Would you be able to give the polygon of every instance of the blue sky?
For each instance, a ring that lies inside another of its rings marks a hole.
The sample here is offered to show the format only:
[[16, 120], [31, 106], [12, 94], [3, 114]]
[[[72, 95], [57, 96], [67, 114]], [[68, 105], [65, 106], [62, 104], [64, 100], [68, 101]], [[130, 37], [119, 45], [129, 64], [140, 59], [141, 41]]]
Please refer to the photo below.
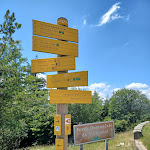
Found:
[[[64, 17], [68, 19], [69, 27], [79, 29], [79, 56], [76, 60], [76, 71], [88, 71], [88, 89], [93, 91], [96, 90], [102, 98], [105, 98], [108, 93], [110, 97], [113, 90], [115, 91], [122, 88], [140, 90], [150, 98], [150, 26], [150, 0], [81, 0], [71, 1], [69, 0], [28, 0], [23, 1], [15, 0], [6, 0], [0, 2], [0, 23], [2, 23], [2, 19], [7, 9], [15, 13], [18, 22], [22, 24], [22, 28], [15, 33], [14, 38], [22, 41], [23, 56], [28, 58], [29, 62], [38, 54], [38, 58], [53, 58], [57, 55], [32, 51], [32, 19], [56, 24], [57, 19], [60, 17]], [[56, 74], [56, 72], [46, 73], [47, 74]]]

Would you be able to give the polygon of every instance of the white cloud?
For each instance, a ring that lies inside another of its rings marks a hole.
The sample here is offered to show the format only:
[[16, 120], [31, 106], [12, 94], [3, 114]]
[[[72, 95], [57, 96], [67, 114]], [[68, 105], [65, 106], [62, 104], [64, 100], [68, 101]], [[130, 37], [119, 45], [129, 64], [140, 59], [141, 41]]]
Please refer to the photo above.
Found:
[[82, 91], [87, 90], [88, 87], [86, 86], [76, 86], [74, 87], [68, 87], [69, 90], [84, 90]]
[[118, 13], [111, 17], [112, 20], [111, 21], [121, 18], [123, 18], [123, 16], [120, 16]]
[[107, 23], [120, 18], [123, 18], [123, 16], [121, 16], [117, 13], [116, 13], [120, 8], [120, 6], [118, 6], [122, 3], [119, 2], [115, 4], [109, 9], [109, 11], [104, 14], [101, 18], [99, 24], [95, 26], [101, 26]]
[[130, 20], [130, 16], [129, 14], [126, 18], [127, 22], [128, 21]]
[[102, 91], [105, 92], [106, 92], [110, 89], [106, 88]]
[[101, 99], [102, 97], [105, 101], [106, 97], [106, 94], [102, 92], [99, 92], [98, 94]]
[[77, 26], [75, 25], [74, 24], [71, 28], [77, 29]]
[[87, 23], [86, 19], [84, 19], [83, 22], [84, 25], [88, 24]]
[[46, 81], [46, 75], [42, 74], [43, 73], [38, 73], [37, 76], [39, 78], [44, 78]]
[[[96, 91], [100, 97], [101, 98], [103, 98], [105, 100], [108, 94], [110, 98], [111, 97], [113, 93], [114, 92], [118, 92], [116, 91], [121, 90], [121, 88], [117, 88], [111, 89], [111, 86], [103, 82], [99, 82], [101, 83], [94, 83], [87, 87], [85, 88], [88, 90], [92, 91], [92, 95], [94, 92], [95, 91]], [[146, 84], [138, 83], [134, 83], [134, 82], [124, 87], [127, 89], [130, 89], [139, 90], [143, 93], [141, 94], [145, 94], [150, 100], [150, 86], [149, 86]]]
[[128, 42], [123, 45], [124, 46], [126, 46], [130, 44]]
[[148, 88], [149, 86], [145, 84], [139, 83], [134, 83], [134, 82], [124, 87], [127, 89], [139, 89]]
[[116, 88], [112, 90], [112, 92], [116, 92], [122, 89], [120, 89], [120, 88]]
[[92, 84], [87, 88], [91, 91], [92, 91], [93, 94], [95, 90], [99, 95], [99, 96], [105, 100], [106, 98], [106, 96], [109, 91], [110, 85], [105, 84], [107, 83], [102, 82], [100, 83], [96, 83]]
[[97, 89], [104, 89], [104, 90], [110, 87], [110, 85], [106, 85], [105, 83], [101, 82], [102, 83], [97, 83], [91, 84], [88, 88], [93, 91], [95, 91]]
[[145, 90], [141, 90], [142, 94], [145, 94], [150, 100], [150, 88], [149, 88]]

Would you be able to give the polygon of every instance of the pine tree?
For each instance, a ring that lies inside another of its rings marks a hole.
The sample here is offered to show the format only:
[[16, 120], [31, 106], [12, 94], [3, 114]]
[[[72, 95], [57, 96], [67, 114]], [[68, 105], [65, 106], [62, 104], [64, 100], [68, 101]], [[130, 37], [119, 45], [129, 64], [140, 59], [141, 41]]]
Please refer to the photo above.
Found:
[[0, 26], [0, 144], [2, 150], [9, 149], [9, 150], [17, 148], [22, 140], [27, 137], [27, 133], [30, 127], [29, 124], [33, 120], [32, 115], [36, 113], [36, 109], [40, 110], [40, 106], [47, 103], [47, 90], [41, 90], [41, 85], [45, 86], [45, 80], [34, 77], [30, 72], [30, 66], [28, 63], [26, 58], [23, 58], [21, 53], [22, 49], [21, 44], [19, 40], [14, 40], [13, 35], [17, 29], [21, 29], [21, 24], [17, 23], [14, 12], [11, 15], [8, 9], [4, 17], [4, 22]]

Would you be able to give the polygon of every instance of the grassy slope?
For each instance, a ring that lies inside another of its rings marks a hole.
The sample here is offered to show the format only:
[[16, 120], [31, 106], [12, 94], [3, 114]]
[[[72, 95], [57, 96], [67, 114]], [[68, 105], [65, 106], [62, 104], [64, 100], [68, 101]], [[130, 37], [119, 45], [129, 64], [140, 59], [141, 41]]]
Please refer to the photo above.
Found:
[[[109, 150], [133, 150], [133, 132], [131, 131], [126, 131], [128, 132], [120, 133], [115, 135], [115, 139], [109, 140]], [[89, 144], [85, 144], [83, 147], [84, 150], [105, 150], [105, 142], [97, 142], [95, 143]], [[55, 146], [38, 146], [36, 147], [30, 147], [30, 150], [55, 150]], [[69, 150], [79, 150], [79, 146], [72, 146], [67, 149]], [[124, 143], [124, 146], [120, 146], [118, 147], [117, 145], [121, 144], [119, 143]]]
[[141, 140], [143, 143], [143, 145], [148, 149], [146, 150], [150, 150], [150, 123], [146, 125], [145, 125], [142, 131], [143, 137], [142, 136]]

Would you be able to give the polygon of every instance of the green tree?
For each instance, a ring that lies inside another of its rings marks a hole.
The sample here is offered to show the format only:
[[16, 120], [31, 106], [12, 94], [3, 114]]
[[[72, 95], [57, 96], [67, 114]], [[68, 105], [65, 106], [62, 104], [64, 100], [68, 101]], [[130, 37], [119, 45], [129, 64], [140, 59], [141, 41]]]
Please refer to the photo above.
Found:
[[107, 97], [104, 102], [103, 105], [103, 110], [101, 115], [104, 121], [105, 118], [107, 121], [107, 119], [110, 120], [109, 115], [109, 105], [110, 101], [108, 97]]
[[27, 59], [22, 57], [21, 50], [22, 50], [21, 46], [20, 41], [13, 39], [13, 35], [17, 29], [18, 29], [22, 26], [16, 22], [15, 14], [13, 12], [10, 16], [10, 11], [8, 10], [4, 17], [4, 22], [0, 26], [0, 36], [1, 34], [0, 41], [0, 137], [1, 149], [6, 150], [4, 149], [9, 149], [9, 150], [17, 148], [22, 140], [27, 137], [27, 133], [30, 127], [29, 125], [30, 121], [33, 121], [32, 114], [33, 112], [35, 115], [35, 108], [37, 107], [41, 108], [42, 105], [46, 105], [48, 101], [47, 102], [48, 91], [41, 88], [45, 86], [45, 80], [37, 78], [30, 74], [30, 67], [27, 61]]
[[102, 101], [99, 97], [97, 92], [93, 92], [95, 93], [92, 96], [92, 104], [69, 104], [69, 114], [71, 114], [72, 122], [74, 124], [78, 124], [79, 122], [86, 123], [91, 123], [96, 122], [102, 120], [101, 114], [102, 112]]
[[[20, 66], [20, 64], [22, 64], [26, 63], [26, 59], [21, 57], [21, 52], [20, 54], [21, 46], [19, 41], [17, 41], [13, 40], [12, 36], [16, 29], [18, 29], [22, 26], [16, 22], [15, 23], [16, 18], [14, 13], [10, 14], [9, 10], [5, 13], [4, 19], [4, 23], [0, 25], [0, 32], [1, 36], [0, 41], [0, 79], [1, 77], [0, 88], [0, 117], [1, 143], [2, 149], [7, 149], [13, 147], [11, 144], [13, 141], [13, 145], [16, 146], [20, 139], [15, 140], [16, 135], [17, 136], [21, 137], [26, 136], [25, 132], [26, 128], [24, 120], [18, 119], [18, 118], [22, 114], [18, 114], [20, 113], [17, 109], [13, 109], [18, 98], [18, 92], [20, 93], [22, 89], [20, 86], [22, 82], [23, 75], [22, 72], [23, 72], [27, 69], [28, 65], [24, 65]], [[7, 143], [9, 143], [9, 148]]]
[[110, 99], [109, 114], [112, 119], [121, 120], [125, 120], [130, 124], [134, 123], [138, 121], [143, 121], [149, 118], [150, 118], [150, 102], [146, 96], [139, 91], [124, 89], [123, 89], [114, 93], [112, 97]]

